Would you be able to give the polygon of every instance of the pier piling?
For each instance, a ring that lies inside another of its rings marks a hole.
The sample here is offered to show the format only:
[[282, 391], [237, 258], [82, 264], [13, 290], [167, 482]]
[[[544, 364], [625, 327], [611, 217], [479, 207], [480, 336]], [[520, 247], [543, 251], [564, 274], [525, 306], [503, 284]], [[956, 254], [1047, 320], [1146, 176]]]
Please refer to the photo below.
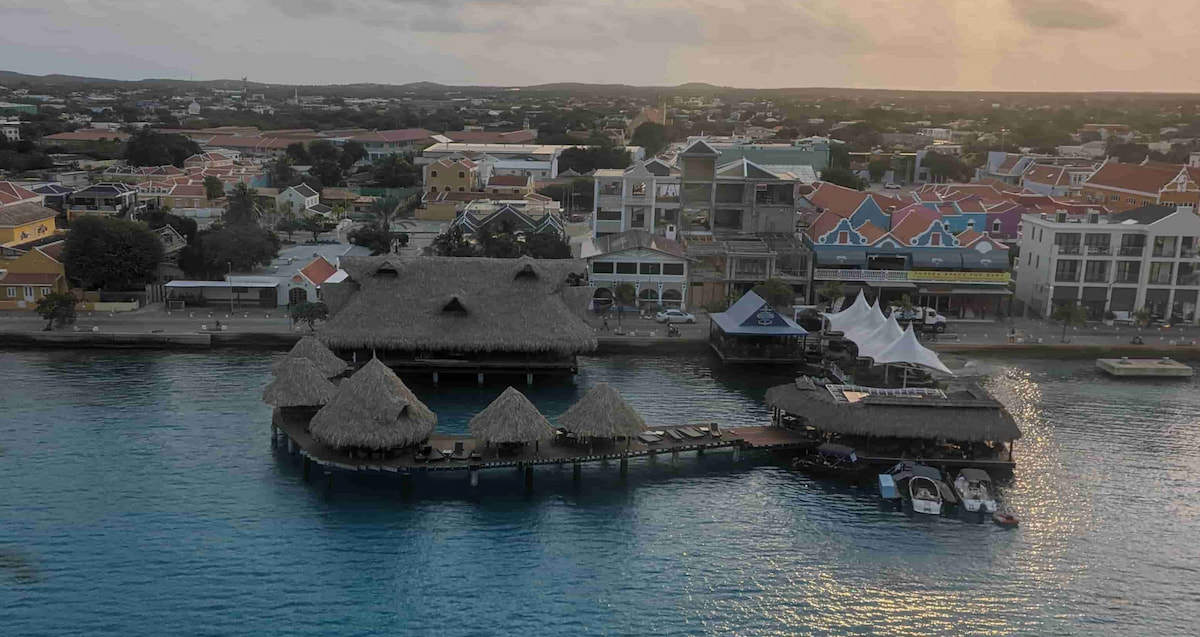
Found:
[[469, 471], [469, 481], [471, 487], [477, 487], [479, 480], [479, 470], [476, 468], [471, 468]]
[[277, 446], [277, 441], [279, 433], [279, 429], [273, 424], [271, 426], [271, 445], [273, 448]]
[[533, 469], [532, 465], [526, 465], [525, 470], [525, 485], [527, 490], [531, 490], [533, 486]]
[[736, 462], [740, 461], [740, 456], [741, 446], [736, 444], [733, 448], [733, 461]]
[[481, 371], [477, 375], [477, 383], [479, 386], [483, 386], [484, 382], [484, 375]]
[[304, 482], [308, 482], [309, 478], [311, 461], [309, 457], [305, 455], [302, 461], [302, 474]]
[[619, 470], [622, 478], [626, 477], [628, 473], [628, 457], [623, 455], [620, 460]]
[[581, 482], [582, 476], [582, 466], [580, 462], [573, 462], [573, 482], [577, 483]]
[[435, 386], [439, 383], [439, 373], [437, 372], [433, 372], [432, 377], [432, 381]]
[[527, 372], [526, 377], [527, 386], [532, 386], [533, 384], [533, 375], [532, 373], [528, 373]]

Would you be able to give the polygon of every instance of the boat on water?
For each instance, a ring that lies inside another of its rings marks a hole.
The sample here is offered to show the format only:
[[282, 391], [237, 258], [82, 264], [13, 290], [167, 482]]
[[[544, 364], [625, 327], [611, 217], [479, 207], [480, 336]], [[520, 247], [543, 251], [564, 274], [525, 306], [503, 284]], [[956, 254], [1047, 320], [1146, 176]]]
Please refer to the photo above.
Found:
[[859, 458], [854, 448], [844, 445], [832, 443], [823, 443], [807, 455], [794, 458], [792, 462], [792, 468], [819, 477], [828, 477], [852, 480], [862, 477], [869, 466], [865, 461]]
[[994, 513], [998, 510], [991, 479], [987, 472], [977, 468], [964, 468], [959, 471], [957, 476], [953, 483], [954, 490], [966, 510], [970, 512], [979, 512]]
[[913, 462], [900, 462], [886, 473], [891, 482], [880, 479], [881, 495], [886, 498], [890, 495], [883, 490], [883, 484], [895, 484], [897, 494], [908, 497], [915, 512], [924, 514], [941, 515], [945, 506], [957, 505], [957, 499], [949, 485], [944, 480], [941, 472], [936, 468]]

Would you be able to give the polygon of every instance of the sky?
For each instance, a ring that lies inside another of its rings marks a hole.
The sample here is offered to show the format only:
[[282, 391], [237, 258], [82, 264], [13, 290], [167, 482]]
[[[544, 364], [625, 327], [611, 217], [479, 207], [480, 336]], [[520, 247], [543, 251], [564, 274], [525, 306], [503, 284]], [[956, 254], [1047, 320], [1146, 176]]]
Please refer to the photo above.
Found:
[[253, 81], [290, 84], [397, 83], [428, 81], [450, 84], [513, 86], [567, 81], [661, 86], [695, 82], [747, 88], [812, 87], [1033, 91], [1200, 91], [1200, 74], [1189, 71], [1200, 54], [1196, 29], [1200, 0], [736, 0], [0, 0], [0, 69], [35, 74], [59, 73], [121, 79], [164, 78], [207, 80], [248, 77]]

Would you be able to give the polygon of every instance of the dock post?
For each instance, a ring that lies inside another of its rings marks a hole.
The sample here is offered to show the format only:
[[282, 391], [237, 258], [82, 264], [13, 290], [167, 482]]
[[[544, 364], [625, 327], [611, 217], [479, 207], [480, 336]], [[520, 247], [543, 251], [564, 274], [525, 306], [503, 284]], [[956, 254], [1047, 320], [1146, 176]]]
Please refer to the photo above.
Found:
[[736, 444], [733, 448], [733, 461], [736, 462], [740, 461], [740, 456], [741, 446]]
[[527, 386], [532, 386], [533, 384], [533, 375], [532, 373], [528, 373], [527, 372], [526, 377]]
[[277, 447], [278, 429], [276, 425], [272, 424], [271, 427], [271, 447]]
[[433, 384], [436, 385], [439, 383], [439, 373], [437, 372], [433, 372], [432, 377]]
[[302, 474], [304, 482], [308, 482], [309, 478], [311, 460], [307, 455], [303, 457], [302, 464]]
[[678, 450], [672, 450], [671, 457], [671, 463], [674, 467], [678, 458], [679, 453]]
[[333, 476], [331, 471], [325, 470], [324, 474], [325, 476], [325, 488], [327, 493], [332, 490], [333, 482]]
[[286, 451], [290, 456], [293, 452], [293, 442], [290, 436], [286, 436]]
[[704, 453], [705, 448], [703, 446], [699, 446], [701, 447], [698, 447], [696, 452], [698, 456], [702, 456]]
[[573, 481], [577, 483], [581, 482], [582, 476], [582, 466], [580, 462], [577, 461], [573, 463]]
[[620, 460], [620, 465], [619, 463], [620, 470], [620, 474], [622, 478], [626, 477], [628, 473], [628, 456], [623, 455]]
[[525, 470], [525, 485], [528, 490], [532, 489], [533, 485], [533, 465], [526, 465]]
[[477, 375], [477, 383], [479, 386], [483, 386], [484, 382], [484, 375], [481, 371]]
[[471, 487], [477, 487], [479, 480], [479, 469], [473, 467], [469, 469], [469, 481]]

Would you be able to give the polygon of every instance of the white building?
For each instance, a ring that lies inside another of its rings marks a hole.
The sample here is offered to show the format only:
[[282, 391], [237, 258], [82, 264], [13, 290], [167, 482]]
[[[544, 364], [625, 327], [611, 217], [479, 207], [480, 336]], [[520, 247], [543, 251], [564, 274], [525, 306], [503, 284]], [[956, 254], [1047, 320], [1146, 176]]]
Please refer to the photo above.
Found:
[[640, 230], [631, 230], [618, 234], [586, 239], [582, 245], [580, 257], [587, 261], [589, 270], [589, 284], [593, 289], [593, 306], [611, 303], [616, 286], [622, 283], [632, 283], [635, 287], [638, 306], [643, 309], [651, 309], [659, 305], [687, 309], [688, 262], [682, 246], [677, 242]]
[[1107, 311], [1121, 316], [1145, 307], [1155, 317], [1168, 321], [1200, 324], [1196, 310], [1200, 288], [1200, 217], [1187, 209], [1151, 205], [1108, 216], [1093, 212], [1083, 217], [1070, 218], [1064, 211], [1053, 215], [1023, 215], [1017, 273], [1016, 297], [1032, 315], [1050, 316], [1058, 305], [1074, 302], [1086, 307], [1090, 319], [1101, 319]]
[[0, 135], [7, 139], [8, 142], [13, 143], [20, 141], [20, 122], [16, 120], [10, 120], [8, 121], [0, 121]]
[[277, 205], [286, 209], [290, 203], [291, 209], [294, 213], [299, 213], [319, 205], [319, 193], [306, 184], [303, 183], [296, 186], [290, 186], [279, 193], [276, 198]]

